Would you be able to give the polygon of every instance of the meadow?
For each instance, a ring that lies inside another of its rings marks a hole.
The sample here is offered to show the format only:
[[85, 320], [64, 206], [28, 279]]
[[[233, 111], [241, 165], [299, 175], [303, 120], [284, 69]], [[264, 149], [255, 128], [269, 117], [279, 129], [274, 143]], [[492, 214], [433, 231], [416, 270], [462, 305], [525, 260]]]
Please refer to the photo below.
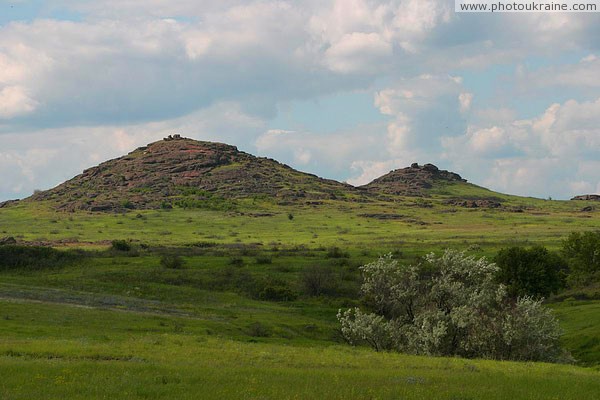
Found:
[[[600, 296], [590, 289], [586, 300], [577, 300], [577, 293], [549, 300], [565, 331], [563, 343], [578, 361], [576, 366], [408, 356], [351, 347], [343, 342], [335, 315], [338, 309], [359, 305], [361, 276], [358, 267], [389, 251], [402, 262], [410, 263], [428, 252], [455, 248], [476, 256], [492, 256], [501, 248], [517, 244], [541, 244], [556, 250], [569, 232], [596, 229], [597, 214], [580, 211], [586, 202], [567, 202], [507, 197], [505, 203], [516, 209], [470, 209], [447, 206], [442, 195], [424, 199], [404, 198], [370, 203], [325, 201], [320, 204], [282, 205], [263, 199], [239, 200], [229, 212], [208, 209], [136, 210], [125, 213], [57, 213], [44, 204], [23, 202], [0, 210], [0, 236], [12, 236], [23, 244], [48, 245], [76, 255], [73, 263], [51, 267], [0, 270], [0, 399], [62, 398], [280, 398], [535, 399], [595, 398], [600, 389]], [[181, 257], [183, 265], [172, 269], [160, 263], [165, 256]], [[110, 247], [113, 240], [125, 240], [132, 248], [123, 252]], [[315, 274], [326, 282], [316, 289], [309, 285]]]

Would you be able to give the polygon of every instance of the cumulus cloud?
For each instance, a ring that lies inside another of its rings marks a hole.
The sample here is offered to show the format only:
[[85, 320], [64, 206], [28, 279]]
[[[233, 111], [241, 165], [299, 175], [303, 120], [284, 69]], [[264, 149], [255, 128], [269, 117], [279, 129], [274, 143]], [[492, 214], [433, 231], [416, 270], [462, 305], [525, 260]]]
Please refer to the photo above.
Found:
[[[434, 162], [498, 189], [522, 193], [515, 177], [500, 169], [514, 170], [519, 165], [546, 185], [529, 194], [550, 192], [564, 196], [576, 190], [597, 188], [599, 183], [587, 166], [598, 156], [598, 83], [600, 44], [600, 27], [594, 14], [527, 14], [481, 15], [454, 14], [449, 0], [333, 0], [328, 2], [275, 0], [171, 1], [104, 0], [88, 1], [61, 0], [47, 3], [78, 15], [72, 20], [30, 18], [0, 25], [0, 171], [4, 177], [0, 197], [21, 196], [36, 187], [48, 187], [88, 166], [175, 131], [193, 137], [230, 142], [325, 176], [361, 183], [380, 172], [418, 162]], [[319, 131], [271, 123], [283, 105], [358, 91], [374, 93], [374, 105], [387, 120], [382, 124], [369, 120], [354, 127]], [[27, 152], [32, 141], [43, 154], [38, 165]], [[576, 171], [561, 181], [562, 167]], [[544, 168], [536, 172], [536, 164], [525, 160], [540, 160]], [[497, 69], [511, 70], [500, 77]], [[11, 162], [24, 168], [9, 169]], [[83, 155], [73, 159], [73, 150]]]
[[461, 112], [464, 113], [470, 110], [473, 99], [473, 93], [463, 92], [459, 94], [458, 98]]
[[458, 163], [462, 169], [478, 172], [483, 183], [497, 190], [524, 195], [550, 196], [563, 198], [567, 195], [583, 191], [597, 191], [600, 179], [597, 174], [600, 156], [600, 99], [588, 102], [579, 102], [571, 99], [562, 104], [553, 104], [540, 115], [530, 120], [516, 120], [505, 124], [479, 128], [471, 126], [463, 136], [443, 139], [443, 144], [450, 159], [463, 160]]
[[[462, 78], [457, 76], [424, 74], [413, 78], [400, 80], [391, 87], [382, 90], [376, 93], [374, 102], [382, 114], [388, 115], [393, 117], [388, 126], [389, 151], [393, 157], [402, 152], [411, 149], [435, 149], [439, 147], [439, 136], [443, 134], [458, 133], [463, 131], [462, 121], [458, 111], [470, 105], [471, 99], [468, 93], [463, 92]], [[430, 118], [433, 114], [437, 118]]]
[[36, 108], [37, 102], [31, 98], [26, 94], [25, 89], [19, 86], [6, 86], [0, 90], [0, 119], [7, 119], [29, 113], [33, 111]]
[[578, 63], [573, 63], [558, 65], [534, 69], [522, 69], [519, 74], [517, 84], [521, 91], [527, 91], [531, 92], [543, 90], [547, 90], [551, 88], [565, 88], [582, 90], [596, 95], [600, 85], [600, 81], [597, 76], [600, 76], [600, 59], [593, 54], [583, 57]]
[[381, 70], [381, 63], [388, 57], [392, 55], [392, 45], [386, 41], [377, 33], [368, 33], [355, 32], [345, 35], [325, 52], [325, 61], [327, 65], [331, 70], [344, 73], [361, 72], [375, 73]]
[[344, 180], [348, 178], [350, 160], [371, 159], [379, 157], [385, 153], [386, 142], [381, 138], [383, 127], [379, 125], [364, 125], [351, 130], [338, 131], [328, 135], [324, 135], [313, 132], [291, 131], [276, 129], [269, 130], [260, 135], [255, 143], [258, 154], [263, 155], [267, 154], [280, 160], [288, 160], [294, 165], [306, 171], [330, 178]]

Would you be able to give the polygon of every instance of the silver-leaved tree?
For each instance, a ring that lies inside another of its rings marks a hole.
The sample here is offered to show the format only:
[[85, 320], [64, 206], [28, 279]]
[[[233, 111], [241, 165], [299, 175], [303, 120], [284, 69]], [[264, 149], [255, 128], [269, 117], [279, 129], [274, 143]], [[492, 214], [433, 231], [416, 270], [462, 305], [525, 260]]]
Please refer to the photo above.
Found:
[[497, 267], [484, 258], [476, 259], [456, 251], [448, 250], [442, 255], [429, 254], [419, 265], [402, 266], [388, 254], [374, 262], [361, 267], [364, 279], [362, 290], [371, 312], [364, 312], [357, 308], [338, 312], [343, 337], [351, 344], [367, 343], [377, 350], [392, 350], [414, 354], [514, 360], [528, 360], [558, 362], [570, 361], [570, 356], [560, 348], [559, 341], [561, 330], [551, 311], [534, 299], [527, 297], [515, 299], [508, 296], [504, 286], [496, 282]]

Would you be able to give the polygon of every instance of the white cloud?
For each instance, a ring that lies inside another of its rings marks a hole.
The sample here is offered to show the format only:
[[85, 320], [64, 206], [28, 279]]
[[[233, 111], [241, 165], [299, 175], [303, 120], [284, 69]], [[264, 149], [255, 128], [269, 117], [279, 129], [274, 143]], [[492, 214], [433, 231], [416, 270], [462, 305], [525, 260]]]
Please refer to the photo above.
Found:
[[560, 198], [565, 198], [584, 190], [597, 190], [600, 153], [600, 99], [588, 102], [567, 101], [563, 104], [552, 104], [540, 116], [527, 120], [516, 120], [503, 125], [479, 128], [471, 126], [463, 136], [443, 139], [447, 158], [454, 160], [462, 169], [475, 171], [474, 177], [495, 190], [524, 195], [550, 196]]
[[529, 70], [525, 69], [521, 71], [517, 84], [521, 91], [544, 90], [551, 88], [576, 88], [596, 94], [600, 85], [600, 81], [597, 76], [600, 76], [600, 59], [593, 55], [589, 55], [581, 59], [579, 63], [566, 64]]
[[350, 167], [352, 171], [356, 171], [354, 177], [347, 180], [348, 183], [357, 186], [364, 185], [381, 176], [399, 167], [405, 161], [403, 160], [392, 159], [394, 160], [378, 161], [356, 161], [352, 163]]
[[354, 32], [345, 35], [325, 52], [325, 63], [331, 70], [342, 73], [363, 72], [371, 74], [378, 72], [381, 68], [379, 67], [386, 58], [392, 56], [392, 46], [376, 33], [366, 33]]
[[6, 119], [11, 118], [32, 112], [37, 107], [37, 102], [28, 96], [24, 88], [19, 86], [8, 86], [0, 89], [0, 119], [4, 118]]
[[597, 60], [599, 58], [596, 55], [592, 54], [591, 54], [587, 56], [582, 58], [581, 61], [582, 62], [592, 62]]
[[462, 78], [458, 76], [423, 74], [413, 78], [399, 80], [391, 86], [376, 93], [374, 103], [381, 113], [393, 117], [388, 125], [387, 134], [388, 154], [396, 158], [401, 154], [409, 150], [430, 150], [439, 147], [439, 136], [450, 131], [462, 132], [462, 122], [457, 110], [471, 105], [471, 95], [463, 90]]
[[348, 175], [348, 168], [351, 160], [356, 160], [374, 158], [378, 155], [385, 154], [386, 143], [382, 127], [377, 125], [361, 126], [355, 129], [335, 132], [328, 135], [322, 135], [312, 132], [306, 132], [279, 130], [270, 130], [259, 136], [255, 143], [258, 154], [263, 155], [267, 154], [281, 161], [289, 160], [295, 166], [309, 172], [324, 175], [321, 171], [328, 171], [325, 175], [328, 178], [346, 179]]
[[471, 93], [465, 92], [463, 92], [459, 94], [458, 98], [460, 106], [460, 112], [463, 113], [467, 112], [470, 110], [474, 95]]

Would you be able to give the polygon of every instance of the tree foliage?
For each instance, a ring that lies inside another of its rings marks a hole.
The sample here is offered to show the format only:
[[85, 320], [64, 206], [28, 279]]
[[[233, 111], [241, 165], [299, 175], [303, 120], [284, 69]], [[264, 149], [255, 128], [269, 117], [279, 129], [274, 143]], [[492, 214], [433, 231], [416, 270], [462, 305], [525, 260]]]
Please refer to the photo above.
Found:
[[496, 359], [553, 361], [566, 360], [565, 356], [559, 345], [560, 328], [556, 319], [540, 302], [529, 297], [513, 299], [508, 296], [505, 286], [496, 282], [497, 267], [484, 259], [476, 259], [455, 251], [447, 250], [442, 256], [429, 254], [421, 264], [402, 267], [389, 254], [374, 262], [361, 267], [364, 278], [362, 289], [368, 304], [373, 312], [364, 312], [357, 308], [338, 312], [342, 335], [352, 344], [366, 343], [378, 350], [392, 350], [414, 354], [447, 356], [478, 357]]
[[531, 296], [535, 298], [545, 297], [560, 290], [564, 287], [566, 273], [568, 268], [566, 262], [559, 255], [549, 252], [544, 246], [535, 246], [530, 248], [514, 247], [503, 249], [498, 253], [494, 260], [498, 268], [497, 276], [500, 283], [506, 285], [509, 295], [514, 297]]
[[600, 231], [593, 232], [589, 231], [584, 233], [576, 232], [571, 233], [563, 243], [563, 255], [567, 258], [571, 272], [570, 283], [580, 284], [591, 279], [597, 279], [600, 274]]

